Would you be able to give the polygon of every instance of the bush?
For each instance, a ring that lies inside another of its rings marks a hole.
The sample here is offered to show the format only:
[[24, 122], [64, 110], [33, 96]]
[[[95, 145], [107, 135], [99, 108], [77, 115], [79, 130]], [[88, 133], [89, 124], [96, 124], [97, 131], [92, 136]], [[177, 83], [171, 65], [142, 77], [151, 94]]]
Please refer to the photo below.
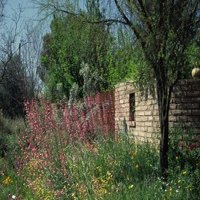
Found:
[[19, 144], [18, 146], [18, 141], [16, 136], [18, 135], [19, 137], [25, 129], [24, 119], [18, 119], [12, 120], [14, 119], [5, 118], [1, 113], [0, 116], [0, 128], [1, 126], [0, 133], [0, 157], [5, 157], [11, 166], [12, 166], [15, 164], [16, 156], [20, 151]]
[[181, 127], [176, 127], [175, 129], [171, 130], [170, 135], [169, 155], [170, 167], [171, 172], [170, 170], [171, 179], [175, 181], [175, 180], [179, 183], [181, 183], [181, 187], [183, 187], [190, 196], [190, 199], [198, 199], [200, 194], [200, 178], [199, 180], [200, 174], [200, 140], [199, 135], [194, 132], [190, 129], [187, 130]]
[[186, 130], [180, 127], [178, 127], [174, 129], [170, 132], [169, 157], [171, 166], [176, 169], [178, 165], [182, 170], [186, 167], [190, 168], [190, 170], [194, 170], [200, 167], [200, 161], [199, 163], [200, 157], [200, 136], [196, 134], [192, 130]]

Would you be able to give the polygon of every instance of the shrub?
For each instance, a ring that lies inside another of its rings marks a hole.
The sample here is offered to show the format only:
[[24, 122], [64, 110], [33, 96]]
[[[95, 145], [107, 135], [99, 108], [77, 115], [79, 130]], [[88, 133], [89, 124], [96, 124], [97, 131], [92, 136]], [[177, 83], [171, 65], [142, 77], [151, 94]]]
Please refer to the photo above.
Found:
[[199, 168], [200, 168], [200, 161], [199, 163], [200, 157], [200, 136], [196, 134], [191, 130], [193, 129], [187, 130], [181, 127], [177, 127], [171, 131], [170, 136], [170, 143], [169, 156], [170, 162], [173, 168], [176, 169], [178, 165], [182, 171], [184, 168], [188, 168], [193, 171]]
[[177, 127], [171, 131], [170, 136], [169, 154], [170, 168], [171, 179], [175, 181], [179, 184], [179, 187], [182, 187], [188, 195], [188, 199], [198, 199], [198, 198], [200, 194], [200, 178], [199, 180], [200, 174], [200, 140], [199, 135], [192, 131], [192, 129], [188, 129], [188, 130], [181, 127]]
[[16, 135], [18, 135], [22, 134], [23, 130], [25, 130], [25, 125], [24, 120], [20, 118], [18, 119], [13, 119], [5, 118], [1, 113], [0, 115], [0, 128], [1, 126], [0, 133], [0, 157], [6, 157], [6, 158], [10, 165], [13, 165], [15, 161], [15, 157], [20, 151]]

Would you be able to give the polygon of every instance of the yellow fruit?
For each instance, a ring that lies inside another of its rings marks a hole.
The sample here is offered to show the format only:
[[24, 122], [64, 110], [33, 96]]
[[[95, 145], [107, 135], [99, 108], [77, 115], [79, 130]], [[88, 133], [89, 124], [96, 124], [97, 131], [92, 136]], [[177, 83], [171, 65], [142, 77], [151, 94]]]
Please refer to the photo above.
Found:
[[192, 73], [192, 77], [195, 78], [200, 78], [200, 68], [199, 67], [195, 67], [194, 69], [193, 67]]

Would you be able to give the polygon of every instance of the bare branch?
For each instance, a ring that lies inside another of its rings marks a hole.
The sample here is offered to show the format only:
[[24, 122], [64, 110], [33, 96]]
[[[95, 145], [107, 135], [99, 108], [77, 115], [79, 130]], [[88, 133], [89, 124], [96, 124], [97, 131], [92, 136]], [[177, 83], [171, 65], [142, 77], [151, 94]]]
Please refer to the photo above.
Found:
[[114, 1], [119, 12], [124, 20], [126, 21], [127, 25], [129, 25], [131, 27], [133, 25], [132, 22], [131, 22], [123, 11], [119, 4], [120, 3], [116, 0], [114, 0]]
[[59, 12], [67, 14], [73, 16], [77, 17], [81, 17], [83, 18], [83, 22], [85, 22], [93, 24], [99, 24], [104, 23], [108, 25], [115, 23], [119, 23], [121, 24], [128, 25], [127, 22], [119, 19], [107, 19], [97, 20], [95, 21], [87, 18], [86, 15], [82, 14], [84, 13], [79, 13], [71, 12], [67, 10], [61, 8], [53, 4], [51, 4], [47, 5], [53, 8], [53, 11], [51, 12], [50, 13], [48, 16], [54, 14], [55, 12]]
[[0, 20], [3, 16], [3, 13], [6, 1], [4, 0], [0, 0]]
[[145, 18], [145, 22], [147, 25], [150, 31], [152, 32], [152, 28], [151, 23], [149, 23], [150, 16], [148, 14], [147, 10], [146, 10], [142, 0], [138, 0], [139, 4], [140, 4], [141, 12], [140, 12]]

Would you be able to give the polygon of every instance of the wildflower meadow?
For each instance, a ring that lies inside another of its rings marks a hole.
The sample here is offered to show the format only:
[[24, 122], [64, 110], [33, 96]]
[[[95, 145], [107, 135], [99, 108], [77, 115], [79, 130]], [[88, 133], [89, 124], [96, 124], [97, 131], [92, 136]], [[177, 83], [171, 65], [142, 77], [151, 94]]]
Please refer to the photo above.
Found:
[[[11, 161], [3, 157], [0, 161], [0, 186], [1, 190], [0, 199], [44, 199], [48, 200], [65, 199], [142, 199], [153, 199], [157, 200], [162, 199], [197, 199], [200, 193], [199, 182], [199, 147], [192, 149], [179, 147], [178, 138], [171, 137], [169, 178], [167, 183], [160, 178], [159, 157], [158, 146], [149, 142], [139, 143], [125, 133], [114, 134], [114, 125], [111, 120], [113, 114], [113, 105], [108, 103], [109, 98], [112, 98], [112, 93], [106, 93], [103, 97], [99, 95], [86, 99], [85, 103], [78, 103], [71, 105], [61, 103], [57, 104], [51, 104], [43, 99], [39, 101], [34, 100], [25, 102], [26, 117], [24, 127], [22, 128], [15, 128], [16, 133], [13, 137], [13, 149], [10, 149], [10, 153]], [[176, 129], [176, 136], [181, 135], [181, 129]]]

